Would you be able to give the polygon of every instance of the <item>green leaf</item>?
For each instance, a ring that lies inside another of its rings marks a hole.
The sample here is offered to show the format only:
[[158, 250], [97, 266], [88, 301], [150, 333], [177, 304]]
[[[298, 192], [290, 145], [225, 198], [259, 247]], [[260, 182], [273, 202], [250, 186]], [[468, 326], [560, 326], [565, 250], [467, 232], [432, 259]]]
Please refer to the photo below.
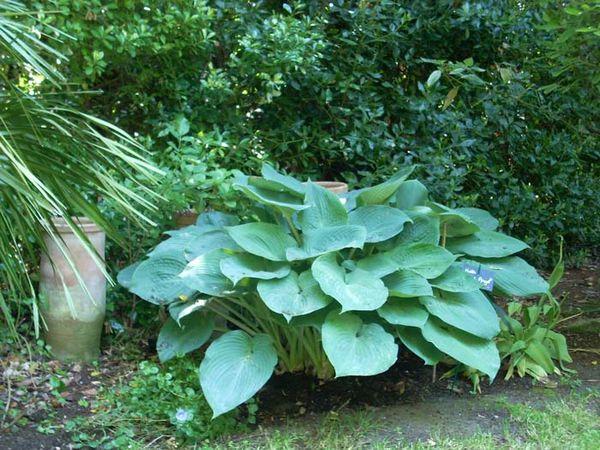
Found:
[[493, 381], [500, 367], [500, 359], [498, 350], [493, 341], [482, 339], [457, 329], [445, 324], [438, 319], [430, 316], [428, 320], [422, 328], [423, 337], [434, 345], [441, 351], [458, 361], [468, 366], [487, 374]]
[[407, 180], [402, 183], [398, 189], [396, 195], [396, 206], [401, 209], [406, 210], [410, 209], [416, 206], [421, 206], [426, 204], [428, 197], [428, 190], [424, 185], [417, 180]]
[[176, 258], [169, 256], [154, 256], [143, 261], [134, 272], [131, 278], [129, 290], [143, 299], [149, 302], [159, 305], [167, 304], [181, 297], [185, 298], [190, 296], [194, 293], [193, 289], [189, 288], [179, 276], [186, 266], [186, 261], [182, 258]]
[[216, 211], [210, 211], [199, 214], [196, 224], [198, 227], [209, 226], [213, 226], [221, 228], [228, 226], [234, 226], [239, 224], [239, 218], [233, 215], [220, 212]]
[[186, 286], [201, 293], [217, 296], [221, 296], [226, 292], [232, 290], [233, 286], [230, 280], [223, 275], [220, 269], [220, 263], [231, 255], [222, 250], [213, 250], [196, 258], [189, 263], [180, 275], [180, 278]]
[[213, 411], [213, 418], [229, 411], [248, 400], [261, 389], [271, 376], [277, 362], [277, 356], [270, 337], [264, 334], [258, 334], [252, 337], [240, 330], [228, 332], [211, 343], [201, 364], [199, 370], [200, 383], [205, 397]]
[[429, 76], [426, 82], [427, 87], [431, 87], [435, 85], [439, 80], [442, 74], [443, 73], [439, 70], [434, 70]]
[[366, 324], [356, 315], [348, 313], [339, 315], [336, 310], [328, 315], [322, 329], [322, 341], [325, 352], [336, 372], [336, 377], [347, 376], [369, 376], [384, 372], [390, 368], [397, 359], [398, 347], [393, 336], [386, 332], [379, 324]]
[[459, 329], [485, 339], [491, 339], [499, 333], [499, 320], [493, 307], [485, 296], [481, 291], [476, 291], [465, 293], [443, 292], [438, 292], [437, 296], [421, 297], [420, 300], [430, 313], [447, 323]]
[[427, 243], [435, 245], [438, 245], [440, 240], [440, 222], [439, 218], [426, 215], [416, 214], [409, 214], [409, 216], [412, 220], [412, 223], [407, 223], [402, 231], [395, 240], [396, 245], [419, 243]]
[[429, 315], [427, 311], [420, 303], [418, 299], [399, 299], [391, 298], [387, 303], [377, 310], [377, 313], [389, 323], [395, 325], [401, 325], [421, 328], [427, 320]]
[[363, 226], [367, 231], [365, 242], [370, 243], [380, 242], [392, 238], [401, 232], [406, 222], [411, 222], [410, 218], [400, 210], [388, 206], [378, 205], [372, 205], [370, 206], [363, 206], [356, 209], [351, 212], [348, 217], [349, 224], [354, 225]]
[[288, 322], [295, 316], [301, 316], [326, 307], [333, 300], [322, 291], [309, 270], [307, 270], [299, 275], [295, 272], [291, 272], [284, 279], [264, 280], [259, 281], [257, 288], [261, 298], [264, 302], [271, 310], [284, 316]]
[[457, 208], [456, 210], [457, 212], [466, 216], [480, 228], [481, 230], [494, 231], [498, 228], [499, 224], [498, 220], [493, 217], [490, 213], [482, 209], [476, 208], [467, 207], [465, 208]]
[[537, 273], [535, 269], [519, 257], [512, 256], [498, 259], [477, 259], [475, 263], [465, 259], [465, 262], [475, 264], [479, 262], [483, 265], [485, 269], [492, 271], [494, 278], [494, 291], [502, 295], [513, 296], [528, 296], [546, 293], [549, 288], [548, 283]]
[[553, 373], [555, 369], [555, 366], [550, 355], [550, 354], [543, 344], [536, 340], [530, 340], [527, 345], [524, 351], [530, 358], [538, 364], [549, 374]]
[[142, 262], [137, 262], [126, 267], [119, 272], [117, 276], [117, 281], [119, 284], [129, 290], [131, 286], [131, 282], [133, 274], [138, 267]]
[[207, 299], [198, 299], [191, 301], [182, 301], [174, 302], [168, 305], [169, 314], [177, 323], [181, 325], [181, 319], [191, 314], [204, 308], [207, 303]]
[[184, 253], [187, 260], [191, 260], [201, 255], [217, 249], [236, 251], [240, 250], [240, 248], [226, 232], [222, 230], [215, 230], [204, 233], [200, 236], [191, 239], [184, 245]]
[[267, 259], [273, 261], [286, 261], [286, 249], [297, 246], [295, 240], [289, 235], [285, 231], [281, 226], [275, 224], [256, 222], [225, 228], [229, 235], [241, 248], [250, 253]]
[[366, 235], [366, 230], [363, 226], [347, 225], [330, 227], [306, 231], [302, 234], [303, 243], [301, 248], [291, 247], [287, 249], [286, 254], [287, 260], [292, 261], [306, 259], [348, 248], [362, 248]]
[[310, 206], [298, 213], [298, 221], [302, 230], [305, 232], [322, 228], [346, 225], [348, 222], [348, 215], [344, 206], [335, 194], [324, 188], [311, 182], [308, 182], [306, 188], [305, 204]]
[[456, 238], [451, 238], [447, 240], [446, 248], [454, 253], [462, 253], [472, 256], [490, 258], [508, 256], [530, 247], [526, 244], [519, 240], [498, 232], [482, 230], [468, 236]]
[[278, 278], [282, 278], [286, 276], [290, 273], [290, 267], [288, 263], [271, 261], [251, 254], [242, 253], [230, 256], [220, 261], [220, 269], [224, 276], [228, 278], [235, 286], [242, 278], [250, 278], [268, 280]]
[[357, 205], [374, 205], [386, 203], [396, 192], [399, 187], [414, 170], [414, 166], [410, 166], [399, 170], [396, 174], [387, 181], [378, 185], [367, 188], [361, 190], [356, 197], [356, 201]]
[[160, 361], [164, 362], [178, 355], [183, 355], [199, 348], [209, 339], [212, 334], [214, 327], [214, 322], [212, 317], [200, 311], [195, 312], [181, 319], [180, 324], [169, 317], [162, 327], [159, 334], [156, 347]]
[[248, 176], [238, 176], [234, 184], [235, 188], [242, 191], [249, 198], [263, 204], [273, 207], [285, 215], [290, 215], [294, 212], [306, 209], [309, 205], [304, 205], [301, 198], [296, 195], [284, 190], [277, 191], [257, 186], [250, 184], [250, 180]]
[[315, 279], [319, 284], [323, 292], [337, 300], [342, 306], [342, 311], [355, 310], [367, 311], [376, 309], [383, 305], [386, 301], [388, 296], [388, 290], [380, 279], [363, 270], [357, 269], [346, 274], [345, 268], [337, 264], [336, 258], [336, 254], [326, 254], [316, 259], [312, 266], [312, 273]]
[[440, 221], [443, 229], [447, 237], [458, 237], [470, 235], [480, 230], [480, 228], [470, 217], [470, 216], [457, 210], [452, 209], [438, 203], [432, 202], [430, 204], [439, 215]]
[[410, 327], [398, 327], [397, 330], [398, 335], [402, 343], [411, 351], [423, 360], [426, 365], [435, 365], [444, 358], [444, 354], [437, 349], [434, 345], [424, 339], [421, 332], [418, 328]]
[[264, 163], [262, 166], [261, 173], [263, 177], [267, 180], [277, 183], [298, 196], [303, 197], [305, 193], [305, 187], [303, 183], [292, 177], [280, 173], [276, 171], [273, 167], [268, 164]]
[[384, 285], [388, 288], [390, 296], [405, 298], [434, 295], [431, 286], [425, 278], [418, 274], [409, 270], [400, 270], [387, 276], [383, 279]]
[[470, 292], [479, 290], [481, 287], [480, 283], [471, 275], [466, 273], [461, 267], [459, 263], [453, 263], [442, 275], [430, 281], [432, 286], [445, 291], [452, 292]]

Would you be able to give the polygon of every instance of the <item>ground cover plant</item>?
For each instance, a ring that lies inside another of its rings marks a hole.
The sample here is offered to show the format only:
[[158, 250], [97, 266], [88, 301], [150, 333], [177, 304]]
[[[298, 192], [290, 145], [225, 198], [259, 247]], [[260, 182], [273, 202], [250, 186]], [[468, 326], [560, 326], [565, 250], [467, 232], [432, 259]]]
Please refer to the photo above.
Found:
[[474, 208], [452, 209], [432, 201], [425, 186], [410, 177], [414, 167], [402, 168], [386, 182], [337, 196], [311, 181], [303, 183], [264, 164], [261, 177], [238, 174], [235, 187], [258, 204], [254, 215], [241, 223], [237, 217], [216, 212], [201, 215], [196, 225], [166, 233], [171, 237], [157, 245], [145, 259], [121, 271], [118, 280], [132, 292], [151, 303], [167, 307], [170, 315], [158, 336], [157, 349], [162, 361], [198, 349], [212, 338], [199, 369], [200, 385], [215, 416], [225, 413], [252, 397], [275, 372], [303, 371], [324, 378], [356, 375], [367, 376], [387, 371], [397, 359], [399, 342], [431, 366], [449, 359], [494, 379], [500, 367], [500, 354], [493, 339], [500, 331], [499, 318], [490, 293], [506, 297], [524, 297], [549, 292], [549, 285], [532, 266], [514, 254], [527, 248], [527, 244], [496, 231], [499, 222], [485, 211]]

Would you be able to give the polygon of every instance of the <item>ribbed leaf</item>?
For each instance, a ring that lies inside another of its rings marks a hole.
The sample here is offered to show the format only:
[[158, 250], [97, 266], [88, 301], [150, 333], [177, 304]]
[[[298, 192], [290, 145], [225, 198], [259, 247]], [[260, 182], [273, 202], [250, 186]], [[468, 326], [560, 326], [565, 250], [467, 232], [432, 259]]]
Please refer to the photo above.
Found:
[[440, 240], [440, 221], [438, 217], [436, 217], [420, 214], [409, 214], [409, 216], [412, 220], [412, 223], [406, 223], [402, 231], [395, 240], [396, 245], [419, 243], [427, 243], [435, 245], [438, 245]]
[[178, 355], [183, 355], [199, 348], [209, 339], [212, 334], [214, 327], [213, 317], [202, 312], [198, 311], [181, 319], [179, 324], [170, 317], [162, 327], [158, 336], [156, 347], [160, 361], [164, 362]]
[[445, 322], [459, 329], [485, 339], [491, 339], [499, 333], [499, 320], [493, 307], [481, 291], [477, 291], [465, 293], [442, 292], [440, 291], [437, 296], [421, 297], [420, 300], [430, 313]]
[[413, 327], [422, 327], [428, 319], [429, 314], [425, 308], [420, 303], [418, 299], [398, 299], [392, 298], [387, 301], [385, 305], [378, 309], [377, 313], [389, 323], [395, 325], [401, 325]]
[[322, 187], [311, 182], [308, 182], [306, 188], [305, 204], [310, 206], [298, 213], [298, 221], [303, 232], [320, 229], [326, 227], [333, 227], [347, 225], [348, 221], [348, 215], [343, 205], [337, 195]]
[[231, 410], [248, 400], [261, 389], [271, 376], [277, 361], [277, 354], [268, 335], [260, 334], [251, 337], [243, 331], [238, 330], [228, 332], [211, 343], [201, 364], [199, 371], [200, 383], [205, 397], [213, 411], [213, 418]]
[[406, 210], [410, 209], [416, 206], [421, 206], [426, 204], [428, 197], [428, 190], [423, 184], [416, 180], [409, 180], [402, 183], [398, 189], [396, 195], [396, 206], [401, 209]]
[[178, 276], [186, 268], [186, 261], [180, 258], [176, 258], [169, 256], [156, 256], [144, 260], [137, 268], [132, 275], [129, 290], [143, 299], [152, 303], [159, 305], [167, 304], [181, 297], [190, 297], [195, 292]]
[[356, 202], [358, 206], [384, 204], [394, 195], [400, 186], [414, 170], [414, 166], [410, 166], [399, 170], [393, 177], [392, 177], [387, 181], [378, 185], [366, 188], [361, 190], [356, 197]]
[[479, 290], [481, 287], [480, 283], [471, 275], [465, 272], [459, 263], [453, 263], [442, 275], [430, 281], [431, 286], [435, 287], [442, 290], [450, 292], [470, 292]]
[[447, 240], [446, 248], [454, 253], [463, 253], [471, 256], [491, 258], [508, 256], [530, 247], [523, 242], [519, 240], [498, 232], [492, 231], [482, 230], [471, 235], [457, 238], [451, 238]]
[[477, 259], [477, 262], [465, 260], [465, 262], [473, 264], [476, 266], [479, 261], [485, 268], [493, 273], [494, 281], [494, 291], [502, 295], [527, 296], [547, 293], [549, 287], [547, 282], [537, 273], [535, 269], [519, 257], [512, 256], [498, 259]]
[[383, 279], [384, 285], [388, 288], [390, 296], [405, 298], [434, 295], [431, 286], [425, 278], [418, 274], [409, 270], [400, 270], [387, 276]]
[[366, 237], [366, 230], [363, 226], [347, 225], [330, 227], [311, 230], [304, 232], [302, 236], [303, 243], [301, 248], [291, 247], [287, 249], [286, 254], [287, 259], [291, 261], [312, 258], [326, 253], [333, 252], [348, 248], [362, 248]]
[[365, 242], [370, 243], [374, 243], [384, 241], [393, 237], [401, 232], [406, 222], [412, 221], [408, 216], [398, 209], [387, 206], [379, 205], [372, 205], [370, 206], [363, 206], [354, 210], [348, 215], [348, 224], [363, 226], [367, 231]]
[[224, 276], [219, 268], [222, 261], [231, 255], [222, 250], [214, 250], [199, 256], [190, 262], [180, 274], [180, 280], [189, 288], [208, 295], [220, 296], [233, 288], [231, 281]]
[[320, 289], [318, 284], [313, 277], [310, 271], [305, 271], [299, 275], [295, 272], [291, 272], [284, 279], [264, 280], [259, 281], [257, 288], [260, 295], [265, 304], [274, 312], [284, 315], [289, 322], [293, 316], [301, 316], [326, 307], [333, 300]]
[[348, 313], [339, 315], [336, 310], [328, 315], [322, 329], [322, 335], [323, 347], [328, 358], [335, 369], [336, 377], [347, 376], [369, 376], [384, 372], [390, 368], [397, 359], [398, 347], [392, 335], [388, 333], [378, 324], [366, 324], [356, 315]]
[[335, 254], [326, 254], [316, 259], [312, 266], [312, 273], [315, 279], [319, 284], [323, 292], [337, 300], [342, 306], [342, 311], [355, 310], [367, 311], [376, 309], [383, 305], [387, 299], [388, 295], [388, 291], [381, 280], [368, 272], [358, 269], [347, 273], [345, 268], [337, 264], [336, 258]]
[[220, 269], [224, 276], [228, 278], [234, 285], [244, 278], [250, 278], [268, 280], [278, 278], [282, 278], [286, 276], [290, 273], [290, 267], [288, 263], [271, 261], [251, 254], [242, 253], [230, 256], [220, 261]]
[[500, 359], [498, 350], [493, 341], [483, 339], [449, 326], [434, 317], [430, 317], [422, 329], [423, 337], [434, 345], [441, 351], [458, 361], [470, 367], [477, 369], [486, 374], [493, 380], [498, 372], [500, 365]]
[[266, 163], [262, 165], [261, 173], [264, 179], [277, 183], [282, 186], [289, 191], [301, 197], [303, 197], [305, 193], [305, 187], [303, 183], [290, 176], [285, 175], [278, 172], [271, 166]]
[[302, 199], [286, 190], [273, 190], [251, 184], [248, 176], [238, 176], [233, 186], [241, 191], [249, 198], [263, 204], [274, 207], [286, 215], [291, 215], [293, 212], [302, 210], [308, 207], [302, 203]]
[[286, 233], [280, 225], [259, 222], [240, 225], [233, 227], [227, 227], [226, 230], [229, 235], [241, 248], [250, 253], [267, 259], [273, 261], [286, 261], [286, 248], [293, 247], [297, 244], [292, 237]]
[[479, 226], [480, 230], [494, 231], [498, 228], [499, 224], [498, 220], [493, 217], [490, 213], [482, 209], [476, 208], [457, 208], [456, 211], [470, 218], [472, 222]]
[[438, 350], [435, 346], [423, 338], [422, 332], [418, 328], [410, 327], [398, 327], [397, 330], [398, 335], [402, 343], [411, 351], [423, 360], [426, 365], [434, 365], [443, 359], [444, 354]]
[[439, 215], [443, 230], [445, 230], [446, 237], [457, 237], [470, 235], [480, 230], [480, 228], [470, 216], [457, 210], [449, 208], [441, 204], [432, 202], [430, 205]]

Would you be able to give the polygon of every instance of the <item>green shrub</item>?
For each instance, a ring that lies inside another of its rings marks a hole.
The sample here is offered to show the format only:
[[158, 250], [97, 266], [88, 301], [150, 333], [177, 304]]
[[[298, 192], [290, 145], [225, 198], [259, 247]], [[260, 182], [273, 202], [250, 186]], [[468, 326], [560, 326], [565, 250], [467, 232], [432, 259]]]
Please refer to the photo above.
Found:
[[528, 247], [525, 243], [495, 231], [499, 222], [485, 211], [474, 208], [452, 209], [430, 200], [427, 189], [417, 180], [407, 180], [414, 167], [404, 168], [383, 183], [338, 196], [313, 182], [302, 183], [264, 164], [261, 177], [238, 175], [235, 186], [258, 204], [255, 216], [242, 225], [237, 217], [214, 212], [201, 215], [196, 225], [166, 233], [171, 237], [157, 245], [145, 259], [123, 270], [118, 277], [121, 284], [148, 302], [167, 307], [171, 316], [160, 331], [156, 347], [162, 361], [196, 350], [212, 338], [217, 316], [237, 329], [230, 331], [220, 321], [218, 327], [224, 334], [212, 341], [199, 368], [201, 387], [216, 417], [250, 399], [268, 381], [276, 367], [283, 372], [305, 371], [321, 378], [348, 376], [371, 376], [388, 370], [397, 359], [399, 341], [430, 365], [449, 359], [470, 367], [494, 379], [500, 367], [500, 355], [493, 339], [500, 331], [498, 316], [486, 291], [509, 298], [547, 293], [549, 286], [525, 260], [512, 255]]

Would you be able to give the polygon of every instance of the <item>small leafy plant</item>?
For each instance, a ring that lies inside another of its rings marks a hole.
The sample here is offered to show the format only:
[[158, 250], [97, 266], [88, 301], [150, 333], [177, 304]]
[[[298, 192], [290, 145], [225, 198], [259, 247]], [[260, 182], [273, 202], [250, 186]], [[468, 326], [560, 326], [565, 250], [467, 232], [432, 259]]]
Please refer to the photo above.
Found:
[[264, 164], [261, 177], [238, 175], [234, 186], [258, 204], [255, 214], [243, 223], [236, 217], [213, 212], [200, 216], [196, 225], [167, 233], [170, 237], [155, 247], [144, 260], [121, 271], [119, 281], [142, 299], [168, 308], [170, 316], [159, 334], [157, 348], [161, 361], [198, 349], [212, 338], [199, 369], [200, 384], [216, 418], [251, 398], [268, 380], [275, 371], [306, 371], [322, 378], [346, 376], [371, 376], [385, 371], [396, 362], [400, 343], [432, 366], [443, 360], [459, 362], [494, 378], [500, 367], [500, 354], [493, 339], [500, 332], [499, 319], [486, 291], [503, 296], [526, 296], [547, 293], [548, 285], [529, 264], [514, 254], [528, 247], [525, 243], [496, 231], [499, 222], [484, 210], [473, 208], [453, 209], [431, 201], [426, 187], [417, 180], [408, 180], [413, 168], [403, 168], [386, 182], [338, 196], [310, 181], [303, 183]]

